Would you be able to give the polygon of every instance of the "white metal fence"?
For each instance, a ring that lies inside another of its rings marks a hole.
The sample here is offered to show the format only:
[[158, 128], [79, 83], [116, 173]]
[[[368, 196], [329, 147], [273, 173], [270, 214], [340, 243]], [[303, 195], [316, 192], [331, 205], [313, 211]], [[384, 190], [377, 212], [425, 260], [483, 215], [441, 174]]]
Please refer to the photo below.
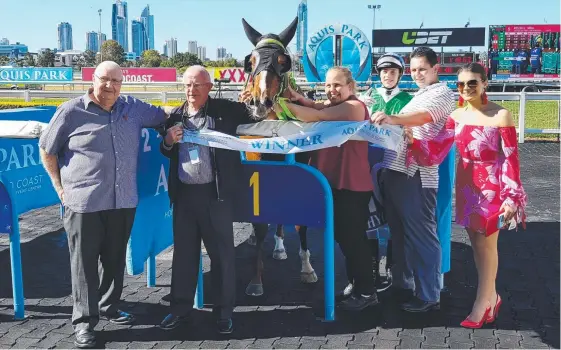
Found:
[[[523, 143], [529, 134], [538, 138], [547, 138], [547, 135], [556, 134], [558, 141], [561, 130], [560, 96], [559, 92], [523, 92], [496, 92], [488, 93], [489, 99], [504, 106], [510, 110], [518, 124], [519, 142]], [[34, 90], [0, 90], [0, 103], [2, 98], [19, 99], [30, 102], [36, 99], [67, 99], [83, 95], [85, 91], [56, 91]], [[143, 100], [160, 101], [164, 104], [171, 102], [185, 99], [185, 91], [128, 91], [123, 93]], [[222, 97], [236, 99], [243, 84], [228, 84], [228, 88], [220, 91]], [[316, 84], [301, 84], [308, 88], [320, 87]], [[323, 93], [319, 92], [316, 97], [324, 98]], [[219, 92], [215, 90], [210, 94], [215, 95]]]

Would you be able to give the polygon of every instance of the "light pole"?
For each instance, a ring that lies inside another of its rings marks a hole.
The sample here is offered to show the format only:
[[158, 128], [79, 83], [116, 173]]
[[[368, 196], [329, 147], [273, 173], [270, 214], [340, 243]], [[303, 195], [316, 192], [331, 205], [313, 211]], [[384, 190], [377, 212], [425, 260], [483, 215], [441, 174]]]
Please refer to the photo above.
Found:
[[[422, 29], [424, 26], [424, 19], [423, 19], [419, 27], [419, 29]], [[412, 53], [415, 49], [415, 46], [412, 46], [411, 49]]]
[[[376, 10], [380, 10], [381, 6], [382, 5], [368, 5], [368, 8], [373, 10], [373, 34], [372, 41], [374, 41], [375, 21], [375, 18]], [[374, 44], [374, 43], [375, 42], [371, 43]]]
[[[464, 28], [468, 28], [470, 25], [470, 18], [468, 18], [468, 20], [466, 24], [465, 23]], [[472, 52], [472, 46], [470, 46], [469, 51]]]
[[102, 55], [102, 49], [101, 51], [102, 44], [102, 40], [101, 23], [101, 17], [102, 9], [98, 9], [99, 19], [99, 26], [98, 41], [100, 56], [100, 62], [103, 62]]

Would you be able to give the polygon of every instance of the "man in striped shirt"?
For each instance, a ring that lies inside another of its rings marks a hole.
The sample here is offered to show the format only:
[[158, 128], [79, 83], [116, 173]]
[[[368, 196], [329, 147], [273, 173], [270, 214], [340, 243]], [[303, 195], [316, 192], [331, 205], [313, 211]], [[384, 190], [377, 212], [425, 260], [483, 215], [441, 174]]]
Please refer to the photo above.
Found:
[[[438, 187], [438, 166], [423, 167], [415, 164], [406, 167], [406, 144], [401, 152], [386, 150], [382, 165], [384, 169], [381, 179], [384, 201], [385, 212], [393, 239], [393, 260], [392, 275], [396, 293], [404, 297], [401, 309], [411, 312], [424, 312], [439, 308], [441, 260], [441, 249], [436, 229], [436, 195]], [[438, 71], [439, 67], [436, 53], [428, 47], [418, 47], [411, 55], [411, 75], [420, 89], [413, 98], [402, 110], [399, 115], [387, 115], [380, 111], [371, 116], [372, 123], [400, 125], [411, 129], [414, 139], [433, 139], [443, 127], [448, 116], [455, 108], [454, 95], [447, 85], [438, 81]]]

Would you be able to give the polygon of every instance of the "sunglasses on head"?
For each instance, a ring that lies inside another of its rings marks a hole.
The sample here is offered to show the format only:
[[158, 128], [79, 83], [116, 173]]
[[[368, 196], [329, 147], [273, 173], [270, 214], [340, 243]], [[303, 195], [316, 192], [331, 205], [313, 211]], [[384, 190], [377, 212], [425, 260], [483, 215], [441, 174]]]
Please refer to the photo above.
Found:
[[464, 89], [466, 85], [470, 88], [473, 89], [475, 89], [478, 85], [480, 80], [474, 79], [466, 82], [458, 81], [456, 83], [457, 88], [460, 89]]

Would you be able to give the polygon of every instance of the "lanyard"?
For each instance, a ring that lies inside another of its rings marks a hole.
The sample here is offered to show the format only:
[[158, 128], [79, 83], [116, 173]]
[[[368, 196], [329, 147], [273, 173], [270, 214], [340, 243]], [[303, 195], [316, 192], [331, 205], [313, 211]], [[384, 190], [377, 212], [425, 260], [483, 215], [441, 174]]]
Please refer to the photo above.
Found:
[[187, 122], [187, 120], [192, 118], [193, 121], [195, 121], [194, 120], [200, 112], [199, 112], [192, 116], [188, 116], [188, 111], [186, 116], [185, 109], [184, 109], [182, 117], [182, 122], [184, 129], [191, 131], [199, 131], [205, 128], [208, 120], [207, 112], [208, 106], [208, 100], [203, 107], [201, 117], [205, 119], [202, 125], [198, 127], [194, 126], [194, 122], [193, 122], [192, 123], [194, 127], [194, 128], [190, 126]]

